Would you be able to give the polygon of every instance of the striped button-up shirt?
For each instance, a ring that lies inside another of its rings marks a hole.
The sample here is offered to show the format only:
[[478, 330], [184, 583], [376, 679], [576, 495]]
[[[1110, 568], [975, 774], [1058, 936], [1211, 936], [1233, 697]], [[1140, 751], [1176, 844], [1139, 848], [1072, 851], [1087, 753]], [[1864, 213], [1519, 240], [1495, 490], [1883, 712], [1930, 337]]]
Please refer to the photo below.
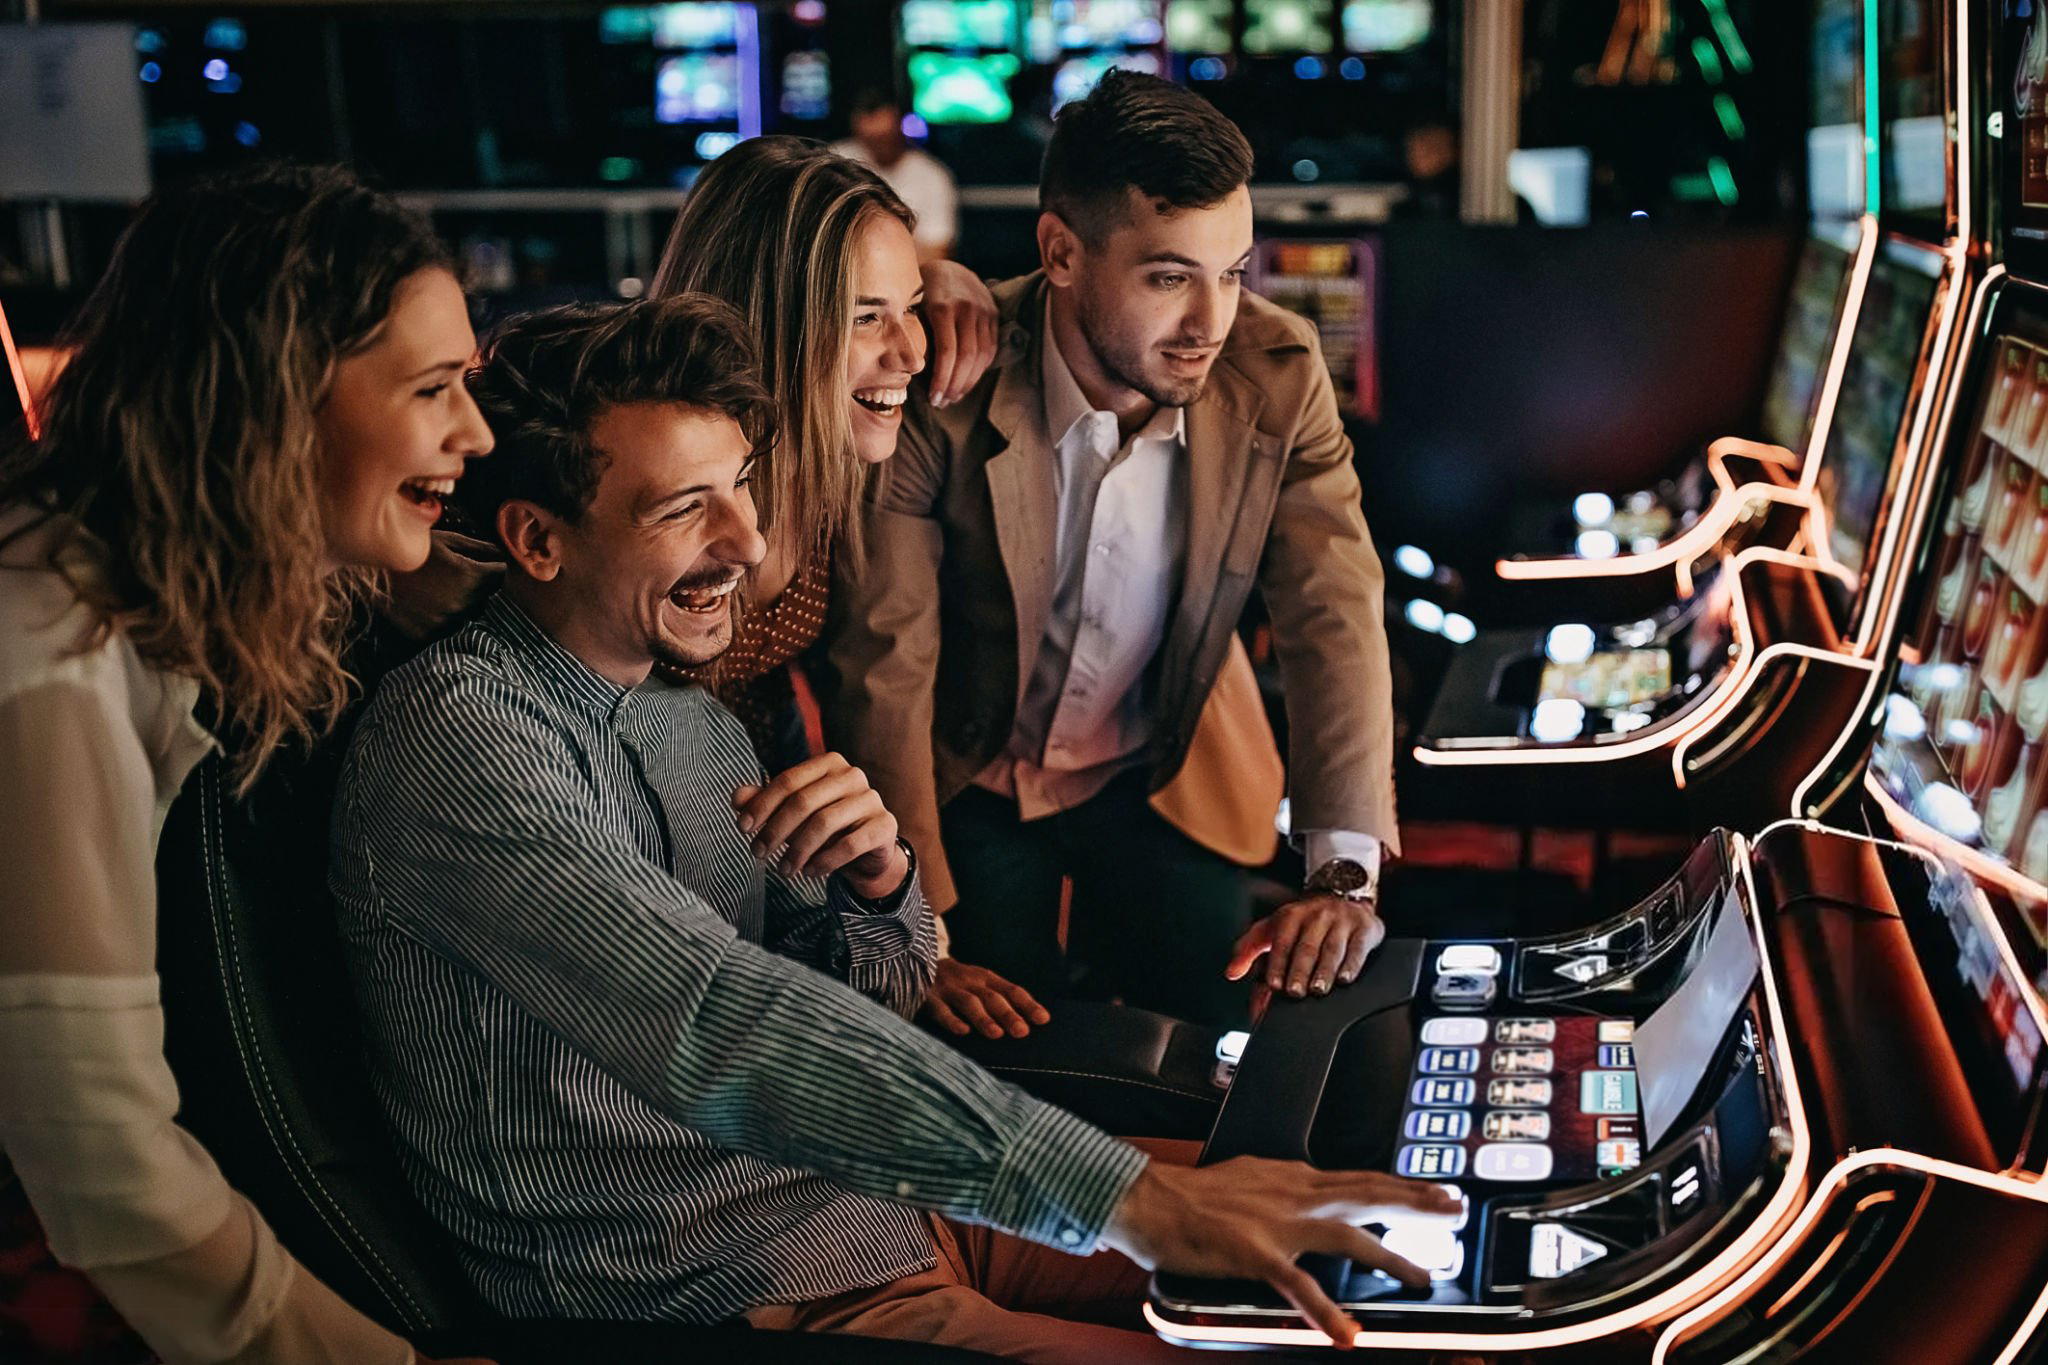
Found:
[[764, 1303], [802, 1301], [887, 1282], [933, 1264], [920, 1207], [996, 1226], [1050, 1245], [1088, 1252], [1145, 1161], [1137, 1151], [991, 1077], [907, 1023], [934, 971], [933, 921], [914, 885], [883, 904], [859, 900], [841, 883], [764, 875], [737, 826], [731, 793], [762, 778], [743, 728], [698, 689], [624, 690], [588, 669], [502, 594], [477, 621], [387, 678], [354, 738], [337, 799], [332, 881], [364, 1011], [374, 1079], [417, 1193], [455, 1239], [484, 1295], [510, 1314], [717, 1321]]

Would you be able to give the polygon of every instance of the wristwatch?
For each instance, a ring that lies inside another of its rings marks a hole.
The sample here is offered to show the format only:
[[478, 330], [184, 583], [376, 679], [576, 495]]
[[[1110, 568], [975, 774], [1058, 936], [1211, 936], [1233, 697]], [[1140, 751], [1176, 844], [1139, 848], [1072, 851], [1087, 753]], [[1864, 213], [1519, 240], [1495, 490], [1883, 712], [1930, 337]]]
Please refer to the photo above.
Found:
[[1362, 864], [1350, 858], [1338, 857], [1330, 859], [1314, 870], [1306, 879], [1305, 888], [1308, 893], [1330, 895], [1353, 903], [1370, 904], [1377, 900], [1376, 880], [1371, 871]]

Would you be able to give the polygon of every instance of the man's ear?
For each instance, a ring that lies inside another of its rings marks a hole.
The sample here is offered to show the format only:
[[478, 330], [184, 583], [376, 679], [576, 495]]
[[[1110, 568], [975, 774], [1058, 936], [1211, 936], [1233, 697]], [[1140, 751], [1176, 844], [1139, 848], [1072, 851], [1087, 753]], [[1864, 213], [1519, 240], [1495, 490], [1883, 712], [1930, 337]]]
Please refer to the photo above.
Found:
[[1046, 211], [1040, 214], [1036, 230], [1042, 265], [1049, 283], [1059, 287], [1071, 287], [1075, 281], [1078, 259], [1083, 248], [1077, 233], [1057, 213]]
[[542, 582], [551, 581], [561, 570], [560, 552], [561, 546], [557, 517], [531, 501], [510, 500], [501, 505], [497, 515], [496, 530], [513, 563], [529, 577]]

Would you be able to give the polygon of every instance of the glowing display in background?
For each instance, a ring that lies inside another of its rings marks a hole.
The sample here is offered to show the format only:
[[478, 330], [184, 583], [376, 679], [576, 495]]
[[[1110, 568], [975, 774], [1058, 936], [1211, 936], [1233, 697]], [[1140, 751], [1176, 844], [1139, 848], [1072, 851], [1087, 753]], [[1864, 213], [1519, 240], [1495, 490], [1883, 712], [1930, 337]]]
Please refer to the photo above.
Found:
[[1020, 59], [1012, 52], [972, 55], [920, 52], [911, 54], [908, 61], [914, 111], [931, 124], [993, 124], [1007, 121], [1013, 112], [1007, 84], [1019, 69]]
[[655, 118], [659, 123], [727, 122], [739, 119], [741, 73], [738, 55], [729, 53], [688, 53], [664, 58], [657, 67], [655, 78]]
[[1243, 50], [1248, 54], [1301, 53], [1329, 53], [1333, 46], [1331, 28], [1332, 0], [1246, 0]]
[[1344, 5], [1341, 18], [1345, 50], [1359, 53], [1399, 52], [1411, 49], [1428, 39], [1432, 28], [1433, 7], [1430, 0], [1351, 0]]
[[1231, 51], [1231, 5], [1228, 0], [1169, 0], [1165, 13], [1165, 34], [1168, 45], [1176, 52], [1226, 54]]
[[901, 33], [905, 43], [913, 47], [1002, 49], [1011, 47], [1016, 40], [1018, 10], [1014, 0], [904, 0], [900, 16]]

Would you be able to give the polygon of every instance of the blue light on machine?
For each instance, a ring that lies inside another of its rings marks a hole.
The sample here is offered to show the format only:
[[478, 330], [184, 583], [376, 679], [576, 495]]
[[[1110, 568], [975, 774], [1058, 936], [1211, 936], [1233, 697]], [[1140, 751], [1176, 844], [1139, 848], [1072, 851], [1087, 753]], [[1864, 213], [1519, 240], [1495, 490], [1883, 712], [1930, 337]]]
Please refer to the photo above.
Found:
[[1551, 698], [1539, 702], [1535, 708], [1530, 723], [1530, 735], [1541, 743], [1562, 743], [1577, 739], [1583, 732], [1586, 715], [1584, 704], [1569, 698]]
[[246, 30], [239, 20], [228, 18], [219, 18], [209, 22], [203, 38], [203, 46], [220, 51], [240, 52], [246, 48]]
[[1306, 183], [1312, 182], [1319, 179], [1321, 173], [1319, 164], [1311, 159], [1303, 158], [1293, 163], [1292, 172], [1297, 180]]
[[148, 55], [152, 55], [162, 52], [167, 43], [162, 32], [151, 28], [142, 28], [137, 31], [134, 43], [136, 52]]
[[1432, 634], [1441, 632], [1445, 623], [1445, 613], [1441, 606], [1425, 599], [1417, 598], [1407, 603], [1404, 613], [1406, 620], [1417, 629]]
[[149, 61], [142, 64], [138, 72], [139, 80], [143, 83], [156, 83], [161, 80], [162, 74], [161, 66], [157, 62]]
[[1912, 743], [1925, 738], [1927, 731], [1926, 717], [1910, 698], [1892, 693], [1885, 699], [1884, 716], [1884, 734], [1887, 739], [1902, 743]]
[[1591, 656], [1597, 642], [1596, 634], [1589, 624], [1567, 623], [1552, 627], [1545, 638], [1545, 655], [1553, 663], [1569, 665], [1583, 662]]
[[1620, 551], [1620, 541], [1613, 532], [1600, 529], [1582, 531], [1575, 539], [1574, 550], [1578, 557], [1586, 559], [1605, 559], [1615, 557]]
[[1321, 59], [1313, 55], [1302, 55], [1294, 64], [1294, 73], [1297, 78], [1304, 81], [1315, 81], [1324, 78], [1326, 69]]
[[1403, 544], [1395, 549], [1392, 556], [1395, 567], [1409, 576], [1426, 580], [1434, 575], [1436, 566], [1433, 559], [1425, 550], [1411, 544]]
[[1471, 642], [1476, 636], [1476, 625], [1470, 618], [1460, 613], [1452, 612], [1445, 615], [1441, 631], [1444, 638], [1455, 644], [1463, 644]]
[[1367, 71], [1366, 65], [1362, 59], [1355, 56], [1346, 58], [1340, 63], [1339, 70], [1340, 76], [1347, 81], [1362, 81], [1366, 79]]
[[904, 137], [918, 142], [928, 139], [931, 133], [927, 121], [916, 113], [912, 112], [903, 116], [901, 126]]
[[1636, 220], [1647, 220], [1650, 216], [1647, 210], [1639, 209], [1630, 212], [1630, 218]]
[[1228, 69], [1226, 63], [1218, 57], [1208, 56], [1195, 59], [1190, 63], [1189, 72], [1191, 79], [1203, 81], [1213, 81], [1222, 80], [1227, 74]]
[[696, 138], [693, 145], [697, 156], [707, 161], [714, 160], [737, 145], [741, 139], [738, 133], [730, 131], [710, 131], [701, 134]]
[[218, 57], [207, 60], [202, 69], [202, 75], [209, 83], [218, 83], [224, 80], [231, 72], [228, 63], [223, 59]]
[[1573, 516], [1578, 525], [1583, 528], [1602, 526], [1611, 520], [1615, 511], [1615, 502], [1609, 494], [1594, 492], [1577, 495], [1573, 502]]
[[251, 122], [239, 121], [234, 131], [235, 140], [243, 147], [253, 149], [260, 145], [262, 136], [259, 128]]
[[1912, 812], [1942, 833], [1965, 844], [1974, 844], [1981, 836], [1982, 824], [1969, 798], [1964, 792], [1945, 782], [1935, 782], [1928, 785], [1912, 803]]

